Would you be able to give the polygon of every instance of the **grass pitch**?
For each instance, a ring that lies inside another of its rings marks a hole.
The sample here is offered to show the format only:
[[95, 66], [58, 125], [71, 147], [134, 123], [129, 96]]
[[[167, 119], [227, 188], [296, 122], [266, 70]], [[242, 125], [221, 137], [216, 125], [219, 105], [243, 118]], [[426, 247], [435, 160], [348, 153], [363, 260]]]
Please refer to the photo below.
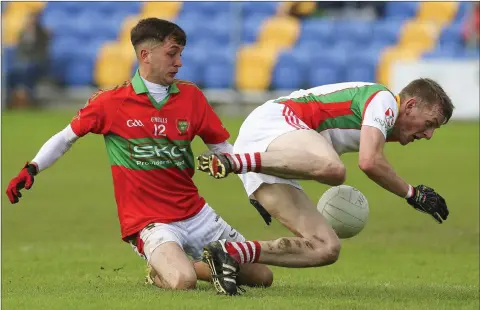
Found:
[[[451, 212], [448, 220], [440, 226], [428, 216], [415, 211], [401, 199], [389, 194], [367, 179], [357, 167], [355, 154], [343, 155], [347, 168], [347, 184], [357, 187], [367, 196], [370, 206], [370, 217], [364, 232], [350, 240], [344, 240], [340, 259], [335, 265], [321, 268], [301, 269], [274, 268], [274, 285], [268, 289], [247, 289], [245, 296], [232, 298], [216, 295], [213, 287], [206, 283], [199, 283], [197, 290], [188, 292], [171, 292], [143, 285], [144, 263], [131, 249], [129, 245], [121, 241], [108, 160], [102, 137], [90, 135], [77, 142], [70, 151], [53, 166], [37, 176], [32, 190], [23, 192], [24, 196], [18, 205], [10, 205], [4, 191], [10, 179], [15, 176], [27, 160], [31, 160], [45, 141], [68, 124], [74, 112], [7, 112], [2, 117], [2, 309], [296, 309], [479, 309], [479, 124], [454, 122], [439, 130], [431, 141], [418, 141], [407, 148], [392, 144], [386, 150], [389, 159], [400, 175], [415, 185], [422, 183], [433, 187], [445, 197]], [[292, 235], [276, 221], [268, 228], [248, 201], [238, 178], [215, 180], [197, 173], [195, 180], [205, 198], [225, 219], [250, 239], [269, 239]], [[316, 202], [327, 187], [313, 182], [301, 182], [309, 195]], [[224, 118], [225, 125], [235, 138], [242, 119]], [[198, 138], [193, 145], [196, 154], [207, 149]]]

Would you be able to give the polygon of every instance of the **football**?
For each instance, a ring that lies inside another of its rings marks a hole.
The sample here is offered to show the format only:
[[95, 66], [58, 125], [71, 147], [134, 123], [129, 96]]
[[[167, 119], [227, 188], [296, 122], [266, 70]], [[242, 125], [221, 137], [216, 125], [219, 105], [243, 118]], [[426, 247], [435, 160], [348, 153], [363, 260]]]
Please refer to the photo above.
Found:
[[369, 213], [369, 206], [366, 197], [356, 188], [346, 185], [341, 185], [328, 189], [322, 196], [317, 205], [318, 210], [326, 219], [335, 231], [340, 239], [345, 239], [353, 237], [360, 233], [366, 225]]

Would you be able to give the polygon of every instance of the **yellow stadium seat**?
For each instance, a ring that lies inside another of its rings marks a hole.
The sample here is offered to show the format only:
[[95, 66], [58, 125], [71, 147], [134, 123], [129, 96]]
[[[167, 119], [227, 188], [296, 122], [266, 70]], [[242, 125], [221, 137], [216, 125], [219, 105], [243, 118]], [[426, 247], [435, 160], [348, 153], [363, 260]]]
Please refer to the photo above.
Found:
[[316, 2], [310, 1], [304, 1], [300, 2], [283, 2], [279, 5], [281, 6], [277, 12], [277, 13], [282, 14], [287, 14], [291, 10], [294, 5], [296, 5], [295, 12], [296, 13], [301, 15], [302, 16], [307, 16], [313, 13], [316, 9]]
[[269, 87], [271, 80], [272, 72], [278, 55], [278, 51], [279, 50], [257, 45], [250, 45], [241, 48], [237, 55], [236, 72], [236, 81], [237, 87], [241, 90], [264, 90]]
[[130, 40], [130, 36], [131, 30], [138, 22], [141, 19], [140, 16], [136, 16], [132, 15], [133, 16], [128, 16], [124, 21], [122, 25], [121, 30], [119, 34], [119, 41], [123, 43], [127, 42], [131, 42]]
[[388, 87], [390, 86], [390, 80], [391, 68], [395, 61], [403, 60], [414, 60], [418, 58], [421, 54], [424, 48], [420, 47], [410, 47], [404, 48], [396, 46], [392, 46], [385, 49], [382, 54], [378, 65], [377, 74], [377, 82], [384, 85]]
[[423, 46], [426, 51], [431, 48], [435, 45], [439, 30], [435, 24], [416, 21], [415, 19], [404, 24], [400, 37], [398, 45], [401, 47], [408, 47], [412, 45], [419, 46]]
[[242, 91], [262, 91], [266, 90], [269, 86], [271, 81], [271, 73], [261, 68], [249, 65], [237, 71], [237, 88]]
[[154, 17], [168, 19], [173, 19], [177, 16], [180, 11], [182, 6], [182, 2], [146, 2], [143, 4], [142, 17], [145, 18], [150, 17]]
[[18, 38], [23, 27], [26, 21], [27, 15], [23, 12], [14, 10], [10, 10], [5, 13], [2, 19], [2, 43], [6, 45], [12, 45], [18, 43]]
[[109, 88], [118, 85], [131, 78], [132, 67], [135, 62], [135, 55], [132, 47], [127, 44], [124, 44], [114, 41], [105, 44], [102, 48], [97, 57], [94, 75], [95, 81], [100, 88]]
[[294, 45], [296, 41], [300, 31], [300, 23], [298, 19], [293, 17], [288, 16], [284, 17], [280, 17], [276, 16], [268, 19], [262, 24], [258, 39], [258, 44], [263, 45], [280, 48], [290, 47]]
[[453, 21], [457, 12], [459, 4], [458, 2], [419, 2], [419, 8], [417, 18], [418, 21], [427, 22], [433, 22], [439, 25], [437, 26], [442, 26]]
[[9, 2], [8, 6], [7, 7], [7, 11], [15, 11], [20, 12], [23, 14], [27, 14], [31, 12], [35, 12], [39, 11], [43, 9], [46, 3], [47, 2]]

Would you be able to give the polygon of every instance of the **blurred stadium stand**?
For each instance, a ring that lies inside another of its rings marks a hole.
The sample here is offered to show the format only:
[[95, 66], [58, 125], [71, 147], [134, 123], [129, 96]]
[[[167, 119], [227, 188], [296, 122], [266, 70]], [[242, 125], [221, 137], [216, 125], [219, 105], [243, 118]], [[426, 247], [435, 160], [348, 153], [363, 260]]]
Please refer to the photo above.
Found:
[[279, 14], [279, 8], [287, 3], [272, 2], [108, 2], [3, 2], [2, 7], [3, 37], [2, 51], [3, 61], [2, 76], [8, 78], [10, 64], [14, 61], [16, 39], [29, 11], [42, 11], [42, 24], [51, 31], [49, 77], [60, 87], [68, 91], [112, 86], [130, 78], [137, 66], [129, 36], [131, 28], [139, 19], [152, 16], [168, 19], [178, 23], [187, 32], [188, 42], [183, 55], [183, 66], [177, 78], [191, 80], [204, 89], [236, 90], [242, 92], [259, 92], [310, 87], [322, 84], [349, 81], [376, 81], [388, 85], [389, 73], [393, 62], [400, 59], [462, 58], [479, 57], [478, 46], [473, 49], [464, 47], [463, 28], [474, 4], [470, 2], [385, 2], [382, 16], [372, 19], [357, 18], [316, 14], [308, 15], [314, 9], [311, 4], [306, 6], [302, 17]]

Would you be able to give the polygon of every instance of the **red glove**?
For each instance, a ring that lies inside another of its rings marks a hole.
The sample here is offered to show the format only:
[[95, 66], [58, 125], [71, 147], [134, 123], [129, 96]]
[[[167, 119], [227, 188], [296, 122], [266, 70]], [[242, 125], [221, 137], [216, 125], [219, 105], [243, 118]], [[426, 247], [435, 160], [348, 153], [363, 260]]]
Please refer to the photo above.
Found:
[[36, 164], [30, 164], [27, 162], [24, 168], [20, 172], [17, 177], [13, 178], [10, 182], [6, 191], [6, 193], [11, 203], [14, 204], [18, 202], [20, 197], [22, 197], [20, 190], [24, 188], [28, 190], [31, 188], [34, 182], [34, 177], [38, 172], [38, 168]]

